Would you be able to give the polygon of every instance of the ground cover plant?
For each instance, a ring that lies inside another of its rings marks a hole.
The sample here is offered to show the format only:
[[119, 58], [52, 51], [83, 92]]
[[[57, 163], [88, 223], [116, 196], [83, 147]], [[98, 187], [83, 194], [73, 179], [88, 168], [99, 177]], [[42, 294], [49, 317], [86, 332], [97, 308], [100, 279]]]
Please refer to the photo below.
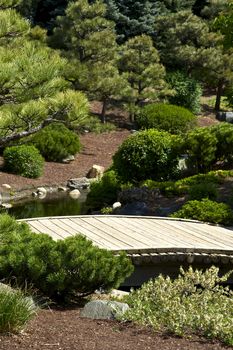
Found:
[[209, 200], [207, 197], [199, 201], [197, 200], [191, 200], [185, 203], [180, 210], [171, 214], [172, 217], [179, 218], [191, 219], [218, 224], [227, 225], [231, 225], [233, 222], [233, 213], [231, 209], [228, 205], [224, 203], [220, 203], [213, 201]]
[[217, 338], [229, 345], [233, 345], [233, 294], [228, 287], [221, 286], [220, 283], [225, 282], [228, 278], [230, 273], [220, 278], [218, 277], [219, 269], [213, 266], [205, 271], [194, 270], [191, 266], [186, 272], [181, 268], [179, 277], [173, 280], [169, 277], [165, 277], [161, 275], [157, 278], [146, 283], [139, 289], [130, 294], [127, 300], [130, 304], [130, 308], [124, 318], [144, 325], [151, 326], [156, 330], [160, 330], [180, 336], [186, 336], [192, 333], [201, 334], [208, 338]]
[[57, 301], [67, 299], [71, 296], [78, 298], [93, 293], [98, 287], [107, 290], [118, 287], [123, 280], [132, 273], [133, 268], [131, 263], [124, 252], [116, 256], [111, 252], [97, 247], [84, 237], [79, 235], [55, 242], [51, 237], [45, 234], [36, 234], [31, 232], [28, 226], [24, 223], [18, 223], [12, 218], [7, 215], [0, 215], [0, 278], [7, 278], [13, 281], [16, 279], [18, 284], [22, 286], [28, 283], [44, 295]]

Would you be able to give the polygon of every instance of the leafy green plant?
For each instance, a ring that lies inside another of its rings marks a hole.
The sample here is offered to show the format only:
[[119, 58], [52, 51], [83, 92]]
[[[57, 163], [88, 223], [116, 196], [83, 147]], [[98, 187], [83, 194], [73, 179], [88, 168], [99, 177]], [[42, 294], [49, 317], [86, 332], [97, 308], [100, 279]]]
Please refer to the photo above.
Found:
[[5, 285], [0, 285], [0, 333], [13, 333], [21, 331], [26, 325], [35, 315], [37, 311], [37, 308], [34, 303], [30, 297], [26, 297], [21, 290], [17, 289], [13, 289]]
[[181, 209], [171, 215], [173, 217], [180, 218], [193, 219], [211, 223], [227, 225], [231, 225], [233, 221], [233, 214], [231, 208], [227, 204], [214, 202], [208, 199], [202, 199], [201, 201], [195, 200], [186, 202]]
[[140, 129], [147, 129], [154, 128], [160, 130], [166, 131], [172, 134], [182, 134], [187, 132], [195, 126], [196, 126], [196, 117], [188, 110], [186, 108], [173, 105], [163, 104], [149, 104], [141, 109], [139, 113], [138, 113], [136, 117], [136, 121]]
[[123, 317], [126, 319], [145, 325], [151, 326], [155, 329], [164, 331], [181, 336], [190, 335], [190, 333], [195, 333], [212, 339], [217, 338], [229, 345], [233, 345], [233, 336], [232, 332], [233, 322], [233, 293], [227, 287], [223, 287], [218, 284], [226, 281], [229, 277], [230, 273], [220, 278], [218, 277], [219, 269], [213, 266], [205, 271], [193, 270], [192, 266], [185, 272], [181, 267], [179, 276], [174, 281], [169, 277], [165, 277], [161, 275], [157, 278], [146, 283], [139, 289], [130, 294], [127, 300], [130, 306], [130, 308]]
[[200, 200], [204, 198], [207, 198], [211, 200], [216, 200], [218, 192], [217, 193], [217, 188], [216, 184], [212, 183], [207, 183], [206, 182], [197, 184], [191, 186], [188, 191], [190, 201], [191, 200]]
[[117, 194], [120, 189], [121, 189], [121, 185], [114, 170], [110, 170], [110, 171], [105, 172], [102, 178], [98, 181], [92, 182], [90, 186], [90, 190], [87, 196], [87, 206], [90, 206], [91, 208], [98, 209], [102, 207], [104, 207], [114, 203], [117, 199]]
[[101, 210], [101, 214], [108, 215], [108, 214], [112, 214], [113, 212], [113, 208], [111, 207], [103, 207]]
[[41, 176], [43, 172], [44, 163], [44, 159], [40, 154], [37, 148], [33, 146], [21, 145], [23, 146], [18, 146], [8, 147], [4, 150], [3, 154], [4, 160], [4, 166], [5, 170], [25, 177], [32, 178], [36, 178]]
[[[16, 223], [14, 219], [5, 215], [0, 217], [0, 278], [6, 278], [14, 282], [16, 278], [18, 285], [24, 286], [28, 282], [46, 296], [58, 301], [71, 296], [76, 297], [88, 295], [100, 287], [106, 290], [118, 287], [125, 278], [130, 275], [133, 269], [132, 264], [124, 252], [116, 256], [108, 250], [98, 248], [83, 236], [79, 235], [55, 242], [49, 235], [32, 233], [25, 224]], [[12, 228], [4, 230], [7, 224]]]
[[152, 129], [151, 130], [141, 131], [134, 134], [127, 138], [122, 144], [116, 153], [113, 158], [113, 165], [114, 169], [123, 181], [138, 182], [146, 179], [150, 179], [159, 181], [164, 180], [168, 180], [175, 177], [179, 171], [177, 167], [178, 163], [179, 146], [180, 140], [178, 136], [172, 135], [166, 132], [162, 132]]
[[32, 139], [33, 144], [40, 152], [46, 160], [51, 161], [61, 161], [69, 155], [74, 155], [80, 151], [80, 143], [79, 138], [77, 134], [70, 130], [62, 124], [55, 124], [49, 125], [36, 134]]
[[188, 109], [193, 113], [196, 114], [200, 113], [201, 108], [200, 103], [200, 98], [202, 94], [202, 89], [200, 83], [193, 78], [188, 76], [184, 73], [180, 71], [175, 71], [167, 74], [167, 81], [173, 90], [175, 90], [175, 94], [168, 98], [171, 104], [184, 107]]

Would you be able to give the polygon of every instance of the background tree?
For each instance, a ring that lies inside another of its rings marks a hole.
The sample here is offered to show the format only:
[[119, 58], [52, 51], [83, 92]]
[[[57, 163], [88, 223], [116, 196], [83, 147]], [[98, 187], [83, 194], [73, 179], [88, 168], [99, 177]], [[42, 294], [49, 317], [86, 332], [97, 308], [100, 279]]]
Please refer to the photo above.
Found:
[[229, 76], [232, 59], [232, 55], [228, 52], [224, 51], [222, 35], [212, 30], [208, 21], [194, 15], [189, 11], [182, 11], [178, 13], [166, 16], [159, 17], [156, 21], [154, 40], [155, 45], [160, 52], [162, 63], [170, 69], [184, 70], [186, 74], [195, 76], [205, 82], [208, 86], [216, 89], [216, 100], [215, 109], [219, 111], [222, 93], [225, 84]]
[[128, 81], [132, 90], [132, 102], [137, 105], [139, 105], [147, 99], [151, 101], [155, 101], [159, 99], [159, 97], [163, 96], [169, 93], [165, 80], [165, 70], [162, 64], [160, 63], [158, 51], [154, 48], [152, 40], [149, 36], [141, 35], [130, 39], [124, 44], [119, 62], [121, 71]]
[[125, 88], [127, 89], [127, 82], [119, 74], [117, 66], [118, 48], [116, 41], [115, 27], [114, 23], [105, 18], [106, 11], [106, 7], [102, 1], [97, 1], [90, 5], [87, 0], [79, 0], [74, 3], [70, 3], [67, 8], [65, 16], [57, 18], [56, 27], [52, 39], [52, 44], [56, 47], [60, 47], [63, 51], [64, 55], [70, 59], [70, 66], [67, 70], [67, 76], [68, 80], [72, 81], [74, 87], [87, 92], [92, 99], [98, 99], [103, 102], [103, 106], [101, 116], [104, 123], [107, 103], [110, 98], [122, 94]]
[[0, 3], [0, 20], [1, 24], [0, 31], [0, 126], [0, 146], [2, 147], [11, 142], [34, 133], [41, 129], [46, 125], [55, 121], [61, 121], [70, 125], [77, 125], [81, 119], [86, 118], [88, 111], [88, 105], [87, 100], [82, 93], [68, 90], [69, 85], [62, 77], [66, 61], [60, 58], [58, 54], [37, 41], [31, 40], [29, 23], [25, 20], [12, 8], [5, 8], [12, 5], [12, 1], [5, 1]]

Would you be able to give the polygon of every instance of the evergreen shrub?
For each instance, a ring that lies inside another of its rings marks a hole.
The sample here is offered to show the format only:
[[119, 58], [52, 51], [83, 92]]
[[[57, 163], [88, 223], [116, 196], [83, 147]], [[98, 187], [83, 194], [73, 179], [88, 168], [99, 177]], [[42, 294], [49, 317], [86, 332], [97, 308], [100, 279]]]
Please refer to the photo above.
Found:
[[105, 207], [114, 203], [117, 199], [117, 194], [120, 189], [121, 189], [121, 185], [114, 170], [111, 170], [104, 173], [103, 177], [99, 180], [91, 183], [90, 188], [90, 190], [87, 196], [87, 200], [86, 202], [87, 206], [89, 206], [93, 209], [98, 209], [102, 207]]
[[38, 149], [33, 146], [27, 145], [22, 145], [20, 146], [16, 146], [8, 147], [4, 150], [3, 154], [4, 160], [4, 166], [5, 170], [25, 177], [32, 178], [37, 178], [41, 176], [43, 172], [44, 162], [43, 158], [39, 152]]
[[[132, 265], [125, 253], [121, 253], [117, 256], [107, 250], [99, 248], [93, 245], [91, 241], [80, 235], [68, 238], [56, 242], [49, 236], [45, 234], [36, 234], [31, 232], [25, 224], [19, 223], [15, 223], [15, 220], [3, 214], [0, 218], [0, 279], [7, 278], [13, 281], [17, 280], [17, 282], [21, 287], [28, 283], [46, 296], [58, 301], [67, 298], [84, 296], [94, 292], [98, 287], [106, 290], [119, 287], [126, 277], [130, 275], [133, 269]], [[4, 230], [8, 223], [12, 229]]]
[[116, 153], [113, 158], [113, 166], [116, 172], [123, 181], [138, 182], [148, 179], [159, 181], [164, 180], [169, 180], [178, 174], [178, 161], [180, 138], [177, 137], [166, 132], [161, 132], [154, 129], [149, 130], [141, 131], [134, 134], [127, 138], [122, 144]]
[[229, 123], [220, 123], [211, 127], [211, 130], [213, 134], [213, 137], [216, 137], [217, 141], [216, 157], [216, 161], [220, 161], [227, 162], [231, 164], [232, 164], [233, 160], [233, 125]]
[[160, 130], [166, 131], [172, 134], [182, 134], [187, 132], [196, 126], [197, 119], [195, 115], [184, 107], [177, 106], [175, 105], [163, 104], [150, 104], [140, 109], [136, 117], [136, 121], [140, 129], [147, 129], [154, 128]]
[[129, 320], [144, 325], [152, 327], [157, 331], [162, 331], [168, 333], [172, 333], [179, 336], [189, 336], [193, 334], [201, 335], [213, 339], [218, 339], [229, 345], [233, 345], [233, 335], [232, 331], [233, 323], [233, 292], [227, 287], [221, 286], [221, 283], [225, 283], [231, 273], [228, 273], [219, 279], [219, 269], [213, 266], [204, 271], [194, 270], [191, 266], [186, 272], [180, 267], [180, 275], [175, 280], [161, 275], [155, 279], [146, 283], [139, 289], [131, 293], [126, 301], [131, 305], [129, 309], [123, 316], [124, 320]]
[[211, 128], [197, 128], [187, 134], [184, 147], [184, 152], [188, 155], [187, 162], [190, 167], [194, 171], [198, 173], [204, 173], [210, 170], [215, 163], [216, 159], [217, 144], [217, 140], [216, 136], [212, 133]]
[[203, 182], [203, 183], [196, 184], [191, 186], [188, 191], [190, 201], [191, 200], [200, 200], [204, 198], [207, 198], [211, 200], [216, 200], [218, 193], [216, 184]]
[[223, 203], [217, 203], [206, 198], [199, 201], [197, 200], [189, 201], [183, 205], [181, 209], [171, 215], [173, 217], [178, 218], [182, 218], [198, 220], [200, 221], [213, 223], [217, 224], [230, 225], [233, 223], [233, 214], [231, 208], [227, 204]]
[[56, 123], [58, 124], [52, 124], [47, 126], [36, 134], [31, 141], [33, 144], [40, 152], [46, 160], [51, 161], [61, 161], [69, 155], [74, 155], [80, 151], [80, 141], [78, 135], [74, 132], [70, 130], [62, 124]]
[[180, 71], [169, 73], [167, 75], [167, 81], [172, 89], [175, 90], [175, 94], [169, 97], [169, 101], [171, 104], [184, 107], [191, 111], [192, 113], [197, 114], [201, 112], [200, 98], [202, 94], [202, 89], [200, 84], [193, 78], [188, 76], [184, 73]]

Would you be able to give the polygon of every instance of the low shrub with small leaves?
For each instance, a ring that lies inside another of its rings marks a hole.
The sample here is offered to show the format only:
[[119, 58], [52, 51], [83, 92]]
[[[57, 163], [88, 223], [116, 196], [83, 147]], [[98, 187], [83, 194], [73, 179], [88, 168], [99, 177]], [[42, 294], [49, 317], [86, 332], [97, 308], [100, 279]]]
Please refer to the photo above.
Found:
[[25, 296], [21, 290], [17, 289], [13, 289], [7, 286], [1, 284], [0, 287], [0, 333], [15, 333], [20, 331], [24, 329], [27, 324], [36, 314], [37, 310], [36, 306], [30, 297]]
[[200, 201], [197, 200], [189, 201], [183, 205], [181, 209], [171, 215], [172, 217], [198, 220], [217, 224], [230, 225], [233, 223], [233, 214], [231, 208], [227, 204], [215, 202], [208, 199], [204, 199]]
[[30, 178], [36, 178], [41, 176], [43, 172], [44, 160], [37, 148], [33, 146], [25, 145], [20, 146], [16, 146], [8, 147], [4, 150], [3, 154], [4, 160], [4, 166], [5, 170], [15, 174]]
[[221, 161], [229, 163], [227, 164], [232, 164], [233, 160], [233, 125], [229, 123], [219, 123], [219, 124], [212, 126], [211, 129], [212, 134], [217, 138], [217, 142], [216, 157], [216, 161]]
[[46, 127], [39, 132], [33, 137], [31, 141], [40, 152], [46, 160], [51, 161], [61, 161], [69, 155], [74, 155], [80, 151], [80, 145], [79, 136], [74, 132], [65, 127], [63, 124], [53, 124]]
[[46, 296], [58, 301], [70, 297], [76, 297], [88, 295], [100, 287], [105, 290], [118, 287], [133, 270], [132, 264], [124, 252], [116, 256], [108, 250], [97, 248], [91, 241], [80, 235], [73, 236], [56, 242], [49, 236], [45, 234], [33, 234], [25, 223], [18, 223], [12, 218], [6, 215], [0, 215], [0, 279], [7, 278], [11, 281], [17, 280], [17, 283], [23, 287], [27, 282]]
[[157, 278], [146, 283], [139, 289], [130, 294], [127, 300], [131, 308], [124, 315], [124, 319], [130, 320], [143, 325], [151, 326], [156, 330], [160, 330], [175, 334], [179, 336], [185, 336], [191, 333], [202, 335], [208, 338], [216, 338], [229, 345], [233, 345], [233, 293], [226, 287], [221, 286], [220, 283], [225, 282], [229, 276], [228, 274], [219, 279], [218, 275], [219, 271], [217, 267], [212, 267], [204, 271], [193, 270], [191, 266], [187, 272], [180, 268], [180, 275], [174, 281], [169, 277], [165, 277], [161, 275]]
[[190, 111], [185, 108], [173, 105], [163, 104], [151, 104], [142, 108], [136, 117], [136, 121], [140, 129], [147, 129], [154, 128], [160, 130], [166, 131], [172, 134], [182, 134], [187, 132], [191, 129], [196, 126], [196, 117]]

